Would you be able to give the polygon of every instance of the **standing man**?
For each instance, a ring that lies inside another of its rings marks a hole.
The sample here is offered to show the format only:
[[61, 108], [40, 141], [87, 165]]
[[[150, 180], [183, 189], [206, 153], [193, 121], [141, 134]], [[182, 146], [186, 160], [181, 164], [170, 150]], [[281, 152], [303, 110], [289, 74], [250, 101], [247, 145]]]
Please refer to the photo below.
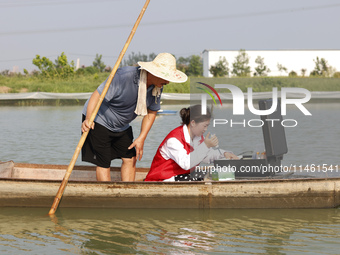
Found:
[[[106, 82], [102, 83], [86, 102], [83, 109], [82, 133], [90, 129], [89, 133], [82, 149], [82, 160], [96, 165], [96, 175], [98, 181], [111, 181], [110, 170], [111, 160], [119, 158], [122, 158], [121, 175], [122, 181], [135, 181], [135, 168], [137, 159], [142, 160], [144, 143], [148, 133], [152, 126], [158, 110], [160, 110], [160, 98], [162, 91], [162, 87], [170, 82], [181, 83], [187, 81], [187, 76], [182, 72], [176, 69], [176, 59], [170, 53], [160, 53], [152, 62], [138, 62], [139, 67], [123, 67], [118, 69], [113, 79], [92, 125], [89, 125], [89, 120], [91, 115], [102, 92]], [[139, 115], [144, 116], [142, 122], [140, 135], [134, 140], [132, 129], [129, 123]]]

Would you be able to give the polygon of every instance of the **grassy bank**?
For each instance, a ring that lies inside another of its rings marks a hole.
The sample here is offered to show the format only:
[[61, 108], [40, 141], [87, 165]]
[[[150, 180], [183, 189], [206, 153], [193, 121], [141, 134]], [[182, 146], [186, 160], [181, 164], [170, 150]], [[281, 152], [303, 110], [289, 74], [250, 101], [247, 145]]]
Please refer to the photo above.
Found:
[[305, 78], [299, 77], [295, 78], [285, 77], [250, 77], [248, 78], [191, 78], [191, 84], [192, 92], [196, 92], [194, 88], [198, 86], [197, 82], [202, 82], [210, 85], [219, 84], [231, 84], [239, 87], [242, 91], [246, 92], [248, 87], [252, 88], [254, 92], [259, 92], [272, 91], [272, 88], [275, 87], [279, 89], [283, 87], [295, 87], [304, 88], [310, 91], [340, 91], [340, 78]]
[[[273, 87], [277, 87], [279, 89], [282, 87], [296, 87], [305, 88], [311, 91], [340, 91], [340, 78], [308, 78], [268, 77], [262, 78], [258, 77], [244, 78], [217, 78], [191, 77], [186, 83], [180, 84], [175, 84], [171, 83], [164, 87], [164, 93], [190, 93], [190, 84], [191, 85], [192, 92], [202, 92], [194, 88], [200, 85], [195, 82], [202, 82], [213, 86], [216, 84], [230, 84], [238, 86], [243, 91], [247, 91], [247, 87], [252, 87], [254, 92], [271, 91]], [[93, 92], [107, 77], [109, 73], [98, 73], [100, 74], [88, 75], [81, 75], [65, 80], [61, 80], [41, 79], [37, 77], [14, 76], [10, 77], [0, 75], [0, 87], [8, 87], [10, 93], [27, 92], [49, 92], [60, 93]]]
[[83, 76], [83, 75], [73, 77], [65, 80], [57, 79], [43, 79], [36, 77], [13, 76], [13, 77], [4, 76], [0, 76], [0, 86], [3, 86], [11, 88], [10, 93], [27, 92], [46, 92], [63, 93], [90, 92], [95, 90], [101, 82], [102, 82], [107, 78], [108, 74], [106, 73], [99, 73], [99, 74]]

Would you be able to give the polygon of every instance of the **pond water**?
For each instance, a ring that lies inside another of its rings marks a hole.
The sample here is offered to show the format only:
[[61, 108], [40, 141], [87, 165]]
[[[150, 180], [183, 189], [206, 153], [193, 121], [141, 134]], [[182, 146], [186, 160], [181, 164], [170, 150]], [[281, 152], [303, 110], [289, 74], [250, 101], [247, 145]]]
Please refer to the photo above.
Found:
[[29, 208], [0, 208], [0, 254], [7, 254], [114, 254], [339, 254], [340, 242], [340, 210], [335, 209], [319, 210], [212, 210], [138, 209], [131, 210], [115, 209], [72, 209], [60, 208], [54, 218], [46, 217], [47, 209]]
[[[7, 254], [230, 254], [339, 254], [340, 242], [340, 209], [310, 210], [160, 210], [84, 209], [60, 208], [54, 218], [47, 217], [47, 208], [0, 208], [0, 254]], [[0, 161], [7, 161], [54, 164], [68, 164], [80, 138], [81, 106], [66, 106], [60, 107], [39, 106], [35, 107], [0, 107], [1, 134], [0, 147]], [[340, 148], [339, 144], [340, 132], [339, 103], [310, 103], [306, 106], [313, 116], [304, 116], [298, 109], [290, 108], [286, 118], [296, 119], [298, 123], [297, 127], [285, 129], [289, 152], [284, 157], [282, 164], [318, 164], [339, 165]], [[211, 125], [208, 129], [219, 137], [220, 147], [230, 150], [237, 154], [249, 150], [254, 150], [263, 143], [262, 132], [260, 128], [220, 126], [215, 128]], [[145, 144], [143, 160], [137, 163], [139, 167], [149, 167], [157, 147], [168, 132], [180, 124], [180, 118], [178, 114], [158, 116]], [[214, 118], [231, 119], [231, 108], [214, 107]], [[132, 124], [136, 137], [139, 133], [141, 118], [137, 118]], [[179, 111], [184, 105], [164, 105], [163, 109]], [[255, 117], [248, 113], [243, 118], [247, 119]], [[120, 160], [111, 164], [120, 166]], [[78, 159], [77, 164], [85, 164]]]
[[[63, 106], [59, 107], [47, 106], [37, 106], [35, 107], [0, 107], [1, 132], [0, 155], [0, 161], [12, 160], [18, 162], [56, 164], [69, 164], [80, 137], [81, 111], [83, 106]], [[297, 126], [284, 128], [289, 152], [283, 157], [282, 165], [303, 165], [320, 164], [335, 165], [340, 164], [340, 148], [339, 144], [340, 136], [340, 103], [308, 103], [306, 106], [313, 116], [304, 116], [299, 109], [292, 107], [288, 109], [286, 119], [293, 119], [297, 121]], [[208, 131], [217, 135], [219, 139], [219, 147], [239, 154], [245, 151], [252, 151], [263, 145], [262, 129], [241, 124], [230, 127], [230, 124], [214, 126], [210, 124]], [[178, 114], [172, 115], [162, 115], [158, 116], [145, 142], [143, 159], [136, 164], [140, 167], [149, 167], [157, 148], [169, 131], [180, 125], [181, 120]], [[245, 116], [239, 117], [232, 117], [232, 110], [229, 106], [221, 108], [215, 107], [213, 111], [214, 118], [230, 120], [241, 123], [258, 117], [246, 112]], [[139, 134], [142, 118], [138, 117], [132, 123], [135, 138]], [[183, 107], [188, 105], [163, 105], [161, 109], [178, 111]], [[111, 166], [120, 166], [121, 160], [114, 160]], [[76, 164], [84, 164], [79, 158]]]

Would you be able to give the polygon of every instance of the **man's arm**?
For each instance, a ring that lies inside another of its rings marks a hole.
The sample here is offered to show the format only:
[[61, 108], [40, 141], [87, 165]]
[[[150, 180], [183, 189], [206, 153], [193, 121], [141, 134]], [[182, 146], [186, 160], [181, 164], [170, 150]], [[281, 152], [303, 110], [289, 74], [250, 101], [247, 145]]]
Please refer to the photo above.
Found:
[[98, 101], [100, 97], [100, 95], [98, 91], [96, 89], [91, 96], [87, 107], [86, 118], [82, 124], [82, 128], [81, 126], [82, 132], [87, 132], [90, 128], [93, 129], [94, 129], [94, 121], [90, 127], [89, 122], [89, 120], [93, 112]]
[[144, 142], [147, 136], [147, 135], [151, 128], [153, 124], [157, 114], [157, 111], [152, 111], [148, 109], [148, 114], [144, 116], [142, 122], [141, 127], [141, 131], [139, 137], [136, 139], [134, 141], [128, 148], [128, 149], [132, 149], [134, 146], [136, 149], [136, 158], [140, 160], [142, 159], [143, 153]]

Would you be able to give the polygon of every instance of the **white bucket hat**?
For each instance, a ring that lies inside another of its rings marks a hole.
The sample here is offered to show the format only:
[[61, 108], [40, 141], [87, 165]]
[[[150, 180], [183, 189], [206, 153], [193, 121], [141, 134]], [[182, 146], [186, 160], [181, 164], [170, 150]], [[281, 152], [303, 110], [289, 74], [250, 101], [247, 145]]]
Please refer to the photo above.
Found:
[[161, 78], [170, 82], [177, 83], [181, 83], [186, 82], [188, 78], [186, 74], [176, 69], [176, 60], [174, 56], [168, 53], [159, 53], [153, 61], [149, 62], [138, 62], [138, 63], [141, 67], [149, 72], [153, 75], [157, 77]]

